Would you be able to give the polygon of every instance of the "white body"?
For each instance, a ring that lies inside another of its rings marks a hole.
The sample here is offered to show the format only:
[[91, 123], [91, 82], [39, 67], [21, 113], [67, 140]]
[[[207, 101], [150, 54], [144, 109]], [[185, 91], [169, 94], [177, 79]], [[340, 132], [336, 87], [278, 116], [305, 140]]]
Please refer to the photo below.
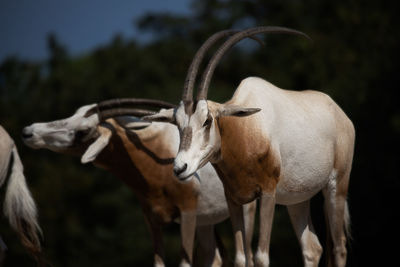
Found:
[[322, 252], [322, 248], [312, 226], [308, 201], [318, 192], [323, 191], [325, 199], [325, 210], [329, 226], [328, 237], [332, 237], [334, 248], [328, 248], [328, 252], [332, 252], [333, 257], [328, 257], [330, 263], [339, 266], [344, 266], [346, 261], [346, 238], [349, 222], [348, 209], [346, 199], [354, 148], [355, 130], [350, 120], [335, 102], [328, 95], [315, 91], [291, 91], [281, 89], [260, 78], [251, 77], [243, 80], [229, 101], [222, 104], [199, 98], [193, 111], [182, 101], [177, 110], [164, 111], [144, 118], [151, 121], [167, 121], [177, 124], [181, 134], [181, 145], [174, 162], [174, 172], [179, 179], [188, 179], [192, 173], [209, 162], [213, 163], [224, 185], [235, 235], [237, 251], [235, 266], [246, 266], [243, 248], [244, 236], [236, 233], [244, 233], [244, 227], [239, 206], [260, 197], [260, 233], [258, 250], [256, 256], [256, 265], [269, 266], [269, 242], [275, 203], [287, 205], [290, 216], [302, 248], [305, 266], [317, 266]]
[[200, 226], [209, 225], [214, 225], [223, 221], [229, 218], [229, 213], [223, 189], [223, 186], [214, 169], [211, 164], [206, 164], [203, 168], [199, 169], [197, 173], [199, 177], [200, 181], [200, 188], [198, 200], [197, 215], [197, 220], [196, 225]]
[[276, 203], [287, 205], [299, 203], [309, 199], [327, 185], [330, 179], [335, 179], [337, 171], [333, 168], [335, 157], [335, 148], [340, 134], [335, 127], [339, 116], [345, 117], [344, 113], [340, 114], [335, 103], [326, 95], [316, 91], [306, 91], [298, 92], [280, 89], [264, 80], [257, 78], [248, 78], [239, 86], [232, 99], [235, 104], [242, 106], [248, 106], [261, 108], [260, 112], [245, 119], [253, 120], [257, 127], [260, 135], [264, 136], [272, 142], [272, 146], [278, 151], [281, 161], [281, 175], [276, 190]]
[[[274, 203], [287, 205], [289, 214], [302, 248], [305, 266], [317, 266], [322, 252], [322, 247], [319, 243], [311, 221], [309, 201], [317, 192], [323, 191], [325, 199], [325, 209], [328, 226], [328, 240], [333, 240], [333, 248], [328, 246], [328, 261], [335, 266], [346, 266], [346, 238], [345, 233], [349, 234], [348, 229], [350, 223], [346, 198], [353, 155], [355, 132], [352, 123], [344, 113], [330, 97], [320, 92], [314, 91], [295, 91], [283, 90], [259, 78], [248, 78], [241, 83], [229, 103], [243, 107], [261, 108], [260, 112], [244, 118], [234, 118], [241, 123], [244, 138], [250, 142], [249, 154], [263, 153], [266, 149], [273, 160], [273, 165], [281, 171], [275, 178], [278, 182], [274, 189], [272, 181], [265, 184], [260, 183], [260, 188], [271, 188], [260, 191], [260, 232], [259, 245], [256, 257], [256, 263], [260, 266], [269, 266], [268, 250]], [[243, 160], [248, 162], [248, 169], [260, 167], [252, 164], [260, 164], [260, 162], [245, 156]], [[229, 165], [230, 159], [224, 159], [224, 154], [221, 150], [222, 157], [214, 161], [216, 165]], [[240, 199], [233, 188], [229, 193], [232, 199]], [[275, 180], [264, 176], [264, 181]], [[264, 175], [257, 174], [259, 178]]]

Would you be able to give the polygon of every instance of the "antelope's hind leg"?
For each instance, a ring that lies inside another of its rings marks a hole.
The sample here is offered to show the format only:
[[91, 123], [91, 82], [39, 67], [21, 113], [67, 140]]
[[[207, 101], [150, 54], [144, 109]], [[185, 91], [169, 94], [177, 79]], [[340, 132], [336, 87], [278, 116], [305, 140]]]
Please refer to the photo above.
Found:
[[317, 267], [322, 253], [322, 247], [319, 242], [318, 238], [316, 234], [311, 220], [310, 209], [310, 200], [292, 205], [287, 206], [288, 212], [294, 229], [297, 237], [301, 246], [304, 264], [305, 267], [310, 267], [315, 266]]
[[350, 236], [350, 220], [347, 203], [347, 193], [350, 170], [341, 177], [332, 177], [331, 181], [323, 191], [325, 202], [324, 206], [327, 219], [329, 240], [333, 241], [333, 248], [327, 248], [332, 250], [327, 252], [327, 256], [328, 266], [342, 267], [346, 265], [347, 255], [346, 243], [347, 239], [345, 235]]

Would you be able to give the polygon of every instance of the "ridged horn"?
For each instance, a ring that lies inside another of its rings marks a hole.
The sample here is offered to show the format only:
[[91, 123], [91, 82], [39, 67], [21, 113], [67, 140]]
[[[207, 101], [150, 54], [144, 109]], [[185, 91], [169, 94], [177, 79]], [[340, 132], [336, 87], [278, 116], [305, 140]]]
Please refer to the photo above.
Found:
[[111, 118], [121, 116], [133, 116], [140, 117], [144, 116], [153, 115], [157, 112], [144, 109], [124, 108], [112, 108], [114, 109], [110, 109], [97, 112], [100, 121], [103, 121], [109, 118]]
[[126, 107], [147, 106], [159, 108], [174, 108], [177, 106], [175, 105], [164, 101], [151, 99], [137, 98], [118, 98], [116, 99], [106, 100], [99, 103], [98, 102], [98, 106], [99, 110], [105, 110], [117, 107], [128, 106]]
[[[182, 99], [185, 104], [186, 109], [188, 113], [192, 106], [193, 98], [193, 91], [198, 70], [201, 63], [207, 51], [213, 44], [219, 40], [224, 37], [230, 36], [238, 32], [238, 30], [224, 30], [218, 32], [214, 34], [206, 40], [196, 53], [188, 70], [184, 85]], [[251, 37], [262, 45], [264, 44], [259, 38]]]
[[306, 34], [296, 30], [288, 28], [283, 27], [271, 26], [263, 26], [261, 27], [256, 27], [247, 29], [243, 31], [237, 33], [232, 36], [221, 45], [209, 62], [203, 74], [198, 93], [196, 99], [196, 101], [203, 99], [207, 99], [208, 90], [211, 79], [215, 69], [217, 65], [225, 53], [234, 45], [243, 39], [261, 33], [282, 33], [300, 35], [305, 37], [311, 40]]
[[[88, 117], [92, 115], [97, 113], [101, 117], [105, 117], [110, 118], [109, 114], [114, 113], [116, 114], [121, 113], [121, 115], [113, 115], [115, 116], [130, 115], [138, 116], [151, 115], [149, 110], [140, 109], [132, 108], [133, 105], [134, 107], [141, 106], [148, 106], [154, 108], [165, 108], [167, 109], [176, 107], [176, 105], [163, 101], [150, 99], [136, 98], [117, 98], [119, 99], [114, 99], [102, 101], [86, 112], [85, 117]], [[121, 111], [126, 111], [126, 114], [122, 114]], [[134, 110], [139, 111], [136, 115], [135, 114]], [[144, 114], [142, 111], [146, 111], [149, 113]], [[142, 115], [139, 114], [143, 113]]]
[[215, 42], [224, 37], [229, 36], [237, 32], [238, 31], [232, 30], [223, 30], [215, 33], [206, 40], [198, 50], [195, 55], [188, 70], [184, 85], [182, 100], [189, 103], [189, 102], [193, 101], [193, 90], [197, 73], [200, 65], [204, 56], [207, 51]]

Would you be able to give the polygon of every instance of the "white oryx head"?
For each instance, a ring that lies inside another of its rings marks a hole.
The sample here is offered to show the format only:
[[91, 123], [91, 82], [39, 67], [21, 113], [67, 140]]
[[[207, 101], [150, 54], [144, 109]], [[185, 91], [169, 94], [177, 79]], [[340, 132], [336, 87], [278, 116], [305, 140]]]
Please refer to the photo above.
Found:
[[305, 34], [295, 30], [281, 27], [255, 27], [233, 34], [229, 39], [225, 41], [213, 56], [203, 74], [198, 93], [195, 101], [193, 101], [193, 89], [197, 72], [202, 59], [206, 50], [214, 43], [216, 39], [225, 36], [220, 32], [213, 35], [204, 43], [195, 56], [190, 67], [186, 79], [182, 99], [178, 108], [166, 110], [153, 115], [143, 117], [145, 120], [171, 122], [177, 125], [180, 133], [180, 143], [179, 150], [174, 162], [174, 172], [177, 177], [182, 180], [190, 177], [200, 168], [210, 161], [212, 162], [218, 158], [221, 146], [221, 137], [218, 122], [218, 118], [225, 116], [237, 116], [241, 117], [251, 115], [261, 110], [258, 108], [251, 108], [228, 104], [221, 104], [210, 101], [207, 101], [207, 94], [212, 75], [218, 63], [224, 54], [235, 44], [241, 40], [260, 33], [284, 33], [302, 35], [308, 38]]
[[80, 108], [70, 117], [64, 119], [43, 123], [35, 123], [23, 129], [22, 133], [22, 137], [26, 145], [36, 149], [39, 148], [44, 148], [59, 152], [80, 143], [87, 141], [88, 139], [96, 137], [96, 128], [100, 121], [98, 115], [96, 114], [86, 117], [85, 116], [89, 110], [96, 106], [96, 104], [87, 105]]
[[[29, 146], [36, 149], [43, 148], [58, 152], [75, 151], [83, 153], [81, 160], [83, 163], [92, 162], [108, 143], [112, 134], [109, 130], [99, 127], [106, 119], [119, 116], [131, 115], [139, 117], [146, 115], [154, 114], [154, 112], [146, 109], [126, 108], [126, 106], [137, 106], [144, 105], [153, 107], [170, 108], [175, 106], [164, 101], [145, 99], [125, 98], [127, 99], [115, 99], [101, 102], [98, 104], [86, 105], [80, 108], [70, 117], [60, 120], [43, 123], [35, 123], [23, 129], [22, 134], [23, 141]], [[134, 125], [137, 128], [145, 127], [150, 124], [145, 122]]]

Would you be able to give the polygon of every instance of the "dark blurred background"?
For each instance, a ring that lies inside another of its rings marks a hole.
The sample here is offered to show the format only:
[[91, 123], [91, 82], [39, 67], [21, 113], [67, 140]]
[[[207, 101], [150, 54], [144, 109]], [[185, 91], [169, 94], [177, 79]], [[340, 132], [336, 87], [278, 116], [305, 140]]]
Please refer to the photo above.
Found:
[[[25, 167], [25, 174], [39, 209], [40, 221], [44, 234], [44, 251], [54, 266], [152, 266], [152, 246], [138, 203], [128, 188], [111, 175], [90, 165], [81, 165], [79, 159], [42, 150], [35, 151], [23, 145], [20, 138], [22, 128], [34, 122], [47, 121], [68, 117], [80, 106], [114, 97], [140, 97], [157, 98], [178, 103], [187, 69], [196, 50], [207, 37], [217, 31], [228, 28], [240, 29], [258, 25], [277, 25], [295, 28], [311, 36], [313, 43], [298, 37], [281, 35], [261, 36], [266, 43], [265, 47], [258, 47], [251, 41], [245, 41], [226, 56], [217, 69], [212, 82], [209, 99], [220, 101], [228, 100], [241, 80], [249, 76], [259, 76], [282, 88], [298, 90], [315, 89], [328, 93], [343, 109], [353, 121], [357, 133], [355, 154], [349, 192], [349, 200], [353, 238], [348, 248], [348, 266], [393, 266], [398, 260], [398, 205], [397, 194], [400, 187], [399, 170], [400, 105], [397, 92], [399, 84], [395, 56], [399, 46], [399, 16], [394, 1], [249, 0], [117, 1], [107, 5], [105, 1], [69, 1], [63, 4], [50, 1], [18, 1], [1, 0], [0, 83], [0, 122], [15, 140]], [[284, 207], [278, 207], [275, 214], [270, 257], [272, 266], [302, 266], [301, 253]], [[2, 215], [0, 219], [1, 235], [9, 247], [5, 266], [35, 266]], [[166, 253], [168, 266], [177, 266], [179, 258], [179, 232], [176, 224], [166, 228]], [[322, 208], [322, 197], [318, 194], [312, 202], [313, 220], [324, 247], [325, 229]], [[232, 235], [229, 221], [217, 227], [226, 246], [232, 253]], [[38, 21], [48, 25], [41, 34], [35, 34], [33, 30]], [[0, 199], [4, 199], [4, 187], [0, 192]]]

